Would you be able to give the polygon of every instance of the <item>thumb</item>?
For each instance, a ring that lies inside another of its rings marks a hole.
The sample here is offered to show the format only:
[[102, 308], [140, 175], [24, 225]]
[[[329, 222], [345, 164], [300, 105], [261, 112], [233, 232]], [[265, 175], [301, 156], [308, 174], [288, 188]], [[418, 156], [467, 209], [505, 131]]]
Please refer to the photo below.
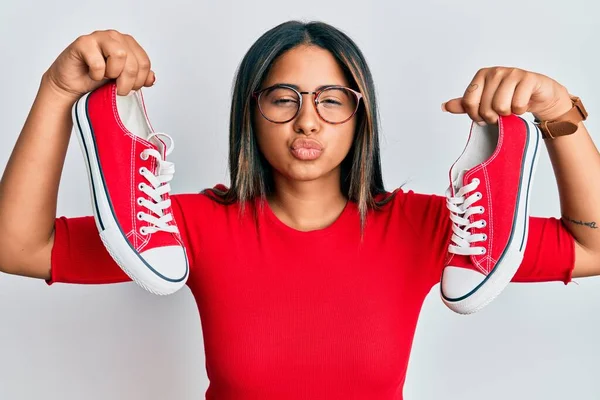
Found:
[[462, 96], [461, 98], [457, 98], [449, 100], [449, 101], [442, 104], [442, 110], [453, 114], [462, 114], [466, 113], [466, 111], [462, 105]]

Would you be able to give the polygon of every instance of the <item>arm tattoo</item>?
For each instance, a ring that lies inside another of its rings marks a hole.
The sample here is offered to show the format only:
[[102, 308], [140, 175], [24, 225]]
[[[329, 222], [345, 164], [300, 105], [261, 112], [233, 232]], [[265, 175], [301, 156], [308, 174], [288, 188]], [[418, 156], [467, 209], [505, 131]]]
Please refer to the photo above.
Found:
[[568, 216], [564, 215], [563, 217], [568, 221], [574, 224], [579, 225], [586, 226], [593, 229], [597, 229], [598, 228], [597, 223], [593, 221], [587, 222], [580, 220], [575, 220], [571, 218]]

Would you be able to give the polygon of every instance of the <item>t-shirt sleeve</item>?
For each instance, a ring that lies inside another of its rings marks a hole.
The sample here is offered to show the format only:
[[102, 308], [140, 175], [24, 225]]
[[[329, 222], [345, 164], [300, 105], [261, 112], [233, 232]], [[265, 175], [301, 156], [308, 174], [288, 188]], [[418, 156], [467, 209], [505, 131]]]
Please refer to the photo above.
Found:
[[438, 195], [417, 193], [411, 190], [405, 191], [398, 189], [396, 194], [398, 198], [394, 201], [401, 207], [401, 215], [407, 222], [407, 226], [410, 232], [405, 232], [401, 235], [410, 240], [412, 251], [416, 252], [415, 257], [419, 262], [420, 274], [428, 286], [432, 286], [440, 280], [443, 265], [447, 256], [447, 250], [450, 239], [451, 229], [451, 222], [449, 218], [449, 212], [446, 207], [445, 198]]
[[73, 217], [69, 218], [62, 216], [55, 219], [55, 234], [51, 257], [51, 278], [46, 281], [49, 285], [55, 283], [92, 284], [103, 284], [125, 282], [131, 280], [114, 261], [102, 243], [93, 216]]
[[517, 272], [513, 278], [512, 282], [538, 282], [561, 281], [567, 285], [572, 279], [572, 275], [575, 264], [575, 241], [561, 219], [550, 217], [530, 217], [527, 243], [524, 258]]
[[[574, 251], [574, 239], [559, 218], [529, 217], [530, 221], [527, 244], [523, 260], [516, 274], [513, 278], [512, 282], [539, 282], [560, 281], [566, 284], [570, 282], [575, 260]], [[446, 259], [452, 233], [452, 222], [450, 218], [450, 213], [446, 206], [446, 198], [438, 195], [422, 194], [409, 191], [402, 193], [403, 212], [413, 230], [413, 238], [415, 238], [415, 246], [423, 257], [423, 264], [428, 270], [432, 286], [439, 282]]]
[[[71, 217], [62, 216], [55, 219], [55, 233], [54, 242], [51, 254], [51, 277], [45, 282], [49, 285], [55, 283], [88, 284], [106, 284], [132, 281], [112, 258], [104, 246], [98, 232], [93, 216]], [[193, 258], [189, 248], [188, 233], [178, 200], [178, 195], [171, 195], [173, 215], [176, 221], [187, 252], [191, 271]]]

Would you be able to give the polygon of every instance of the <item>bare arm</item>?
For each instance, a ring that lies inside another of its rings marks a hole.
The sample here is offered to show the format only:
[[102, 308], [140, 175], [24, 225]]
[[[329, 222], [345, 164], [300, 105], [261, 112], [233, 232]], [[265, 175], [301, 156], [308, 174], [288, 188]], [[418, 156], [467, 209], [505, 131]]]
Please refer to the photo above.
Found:
[[0, 181], [0, 230], [3, 234], [0, 240], [0, 270], [8, 273], [40, 278], [50, 278], [50, 255], [53, 243], [54, 222], [56, 211], [58, 188], [72, 127], [70, 112], [72, 101], [54, 89], [48, 84], [46, 75], [44, 75], [36, 98]]
[[[576, 261], [573, 273], [574, 278], [600, 275], [600, 230], [597, 225], [600, 221], [600, 155], [589, 134], [583, 122], [580, 122], [578, 130], [572, 135], [558, 138], [553, 141], [546, 142], [558, 185], [560, 199], [562, 218], [575, 240], [575, 255]], [[569, 109], [569, 103], [565, 103], [565, 110]]]
[[116, 79], [118, 94], [124, 95], [143, 86], [152, 86], [155, 74], [150, 70], [150, 62], [145, 52], [132, 37], [110, 29], [81, 36], [65, 49], [42, 77], [37, 95], [0, 181], [0, 272], [45, 279], [50, 278], [51, 254], [54, 243], [54, 224], [56, 216], [58, 188], [72, 128], [71, 107], [79, 97], [103, 84], [109, 79]]

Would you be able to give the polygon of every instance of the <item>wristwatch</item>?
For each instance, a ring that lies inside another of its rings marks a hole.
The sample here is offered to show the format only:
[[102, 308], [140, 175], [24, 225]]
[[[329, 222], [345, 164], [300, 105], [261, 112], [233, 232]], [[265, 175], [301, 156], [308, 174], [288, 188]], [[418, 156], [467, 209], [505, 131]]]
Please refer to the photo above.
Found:
[[553, 139], [559, 136], [563, 136], [572, 134], [577, 131], [579, 122], [587, 120], [588, 114], [579, 97], [574, 96], [570, 96], [573, 106], [570, 110], [552, 121], [543, 121], [535, 117], [535, 121], [542, 133], [543, 139]]

